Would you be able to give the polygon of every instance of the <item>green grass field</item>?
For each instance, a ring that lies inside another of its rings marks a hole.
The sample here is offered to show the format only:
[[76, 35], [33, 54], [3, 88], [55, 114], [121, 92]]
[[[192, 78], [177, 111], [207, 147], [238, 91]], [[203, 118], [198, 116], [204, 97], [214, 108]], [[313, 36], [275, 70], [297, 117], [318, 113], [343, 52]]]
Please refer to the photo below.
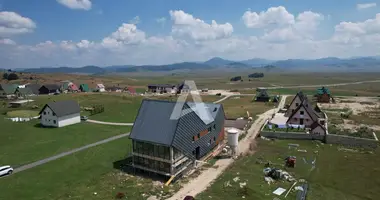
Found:
[[35, 110], [13, 110], [15, 111], [10, 111], [6, 113], [7, 117], [23, 117], [21, 118], [35, 117], [39, 115], [39, 111]]
[[95, 124], [84, 122], [82, 123], [59, 128], [49, 128], [35, 127], [39, 122], [37, 119], [29, 122], [14, 122], [4, 119], [0, 119], [0, 126], [2, 127], [0, 145], [0, 158], [1, 164], [7, 164], [15, 167], [20, 165], [25, 164], [41, 159], [91, 143], [116, 135], [129, 132], [131, 127], [123, 126], [116, 126]]
[[[248, 194], [245, 195], [245, 199], [264, 199], [272, 200], [277, 196], [271, 193], [278, 187], [282, 187], [288, 190], [292, 183], [279, 181], [273, 184], [269, 185], [264, 181], [263, 169], [265, 168], [264, 164], [258, 164], [257, 160], [271, 161], [278, 168], [282, 168], [284, 158], [291, 155], [297, 157], [297, 163], [294, 169], [285, 169], [297, 179], [305, 179], [309, 184], [308, 199], [323, 199], [328, 200], [345, 199], [349, 200], [376, 199], [380, 194], [379, 187], [380, 183], [375, 177], [380, 176], [380, 172], [378, 150], [372, 153], [340, 151], [336, 145], [322, 145], [316, 142], [283, 140], [270, 141], [258, 140], [257, 153], [239, 159], [214, 182], [207, 190], [196, 197], [197, 200], [214, 199], [223, 200], [238, 199], [242, 199], [241, 190], [239, 184], [234, 182], [232, 178], [239, 177], [241, 182], [246, 182], [248, 187]], [[287, 148], [287, 143], [295, 143], [300, 144], [299, 149], [306, 149], [306, 153]], [[303, 157], [309, 162], [316, 158], [316, 168], [311, 171], [311, 164], [304, 164]], [[296, 192], [291, 192], [287, 198], [290, 199], [295, 199]], [[224, 184], [229, 180], [232, 187], [225, 187]], [[284, 194], [279, 199], [284, 199]]]
[[144, 186], [138, 186], [137, 183], [145, 183], [144, 180], [138, 180], [137, 178], [129, 180], [124, 176], [113, 176], [120, 171], [113, 168], [113, 163], [126, 157], [131, 145], [129, 138], [124, 138], [91, 148], [43, 165], [0, 179], [1, 186], [0, 191], [0, 199], [24, 200], [25, 199], [31, 200], [50, 199], [60, 200], [67, 199], [79, 200], [80, 199], [114, 199], [117, 192], [122, 192], [126, 193], [129, 199], [141, 199], [140, 192], [147, 192], [152, 188]]
[[223, 106], [227, 118], [231, 118], [235, 119], [239, 117], [247, 117], [247, 110], [250, 114], [250, 116], [254, 117], [259, 114], [261, 114], [268, 110], [273, 109], [276, 105], [276, 104], [268, 102], [252, 102], [253, 97], [249, 96], [242, 96], [244, 97], [236, 98], [233, 97], [221, 102]]

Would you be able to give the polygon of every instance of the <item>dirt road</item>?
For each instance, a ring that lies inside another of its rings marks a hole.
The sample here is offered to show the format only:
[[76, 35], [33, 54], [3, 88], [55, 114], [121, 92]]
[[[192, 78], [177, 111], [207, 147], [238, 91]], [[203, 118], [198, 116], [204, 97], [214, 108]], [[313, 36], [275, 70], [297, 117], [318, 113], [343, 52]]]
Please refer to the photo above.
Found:
[[[205, 190], [218, 176], [222, 174], [225, 169], [235, 161], [232, 159], [223, 159], [216, 161], [215, 166], [219, 166], [216, 168], [210, 168], [204, 171], [196, 178], [192, 180], [181, 188], [179, 191], [167, 200], [182, 200], [188, 195], [195, 196]], [[272, 109], [258, 116], [258, 118], [253, 124], [249, 130], [246, 136], [239, 144], [239, 152], [244, 153], [248, 151], [251, 143], [257, 136], [261, 127], [264, 123], [273, 113], [277, 111], [284, 106], [286, 98], [284, 95], [276, 109]]]

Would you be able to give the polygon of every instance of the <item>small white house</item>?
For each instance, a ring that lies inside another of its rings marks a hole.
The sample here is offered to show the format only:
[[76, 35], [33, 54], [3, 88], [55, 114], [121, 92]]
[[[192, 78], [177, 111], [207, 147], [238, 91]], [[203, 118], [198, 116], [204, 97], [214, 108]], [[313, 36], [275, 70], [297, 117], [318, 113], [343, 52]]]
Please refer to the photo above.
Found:
[[79, 123], [81, 122], [80, 115], [80, 107], [78, 103], [76, 101], [72, 100], [65, 100], [63, 101], [52, 102], [47, 104], [46, 104], [40, 112], [40, 117], [42, 126], [51, 127], [61, 127], [73, 124]]
[[96, 89], [100, 92], [105, 92], [106, 90], [105, 91], [105, 86], [102, 84], [97, 84]]

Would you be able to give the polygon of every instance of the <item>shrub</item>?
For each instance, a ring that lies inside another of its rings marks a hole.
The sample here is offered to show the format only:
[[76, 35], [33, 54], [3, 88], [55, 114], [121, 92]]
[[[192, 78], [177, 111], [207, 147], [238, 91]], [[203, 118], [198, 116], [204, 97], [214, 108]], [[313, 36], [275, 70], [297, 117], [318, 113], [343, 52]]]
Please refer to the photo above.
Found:
[[121, 192], [118, 192], [116, 195], [117, 200], [118, 199], [121, 199], [125, 197], [125, 194]]

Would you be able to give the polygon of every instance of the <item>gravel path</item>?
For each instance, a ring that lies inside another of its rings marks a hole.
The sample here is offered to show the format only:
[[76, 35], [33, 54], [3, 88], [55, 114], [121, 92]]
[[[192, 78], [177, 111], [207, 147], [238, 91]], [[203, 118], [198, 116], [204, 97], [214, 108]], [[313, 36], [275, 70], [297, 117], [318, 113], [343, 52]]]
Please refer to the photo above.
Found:
[[22, 171], [36, 167], [51, 161], [61, 158], [65, 156], [70, 155], [77, 152], [82, 151], [89, 148], [115, 140], [128, 136], [129, 136], [129, 133], [124, 133], [126, 134], [123, 134], [111, 137], [97, 142], [80, 147], [66, 152], [61, 153], [57, 155], [47, 158], [28, 164], [15, 168], [13, 173], [17, 173]]
[[[209, 168], [201, 173], [198, 177], [192, 180], [182, 187], [178, 192], [167, 200], [182, 200], [188, 195], [195, 196], [200, 193], [204, 191], [215, 179], [223, 173], [223, 171], [227, 169], [234, 161], [233, 159], [220, 159], [222, 160], [217, 160], [214, 166], [219, 166], [216, 168]], [[277, 108], [269, 110], [262, 114], [258, 115], [258, 119], [254, 122], [248, 131], [246, 137], [239, 142], [239, 152], [244, 153], [248, 151], [251, 143], [257, 136], [261, 127], [267, 119], [269, 119], [272, 114], [277, 111], [285, 105], [286, 95], [284, 95], [281, 100]]]
[[133, 123], [122, 123], [108, 122], [93, 120], [88, 119], [87, 121], [86, 119], [87, 122], [101, 124], [110, 125], [125, 126], [133, 126]]

